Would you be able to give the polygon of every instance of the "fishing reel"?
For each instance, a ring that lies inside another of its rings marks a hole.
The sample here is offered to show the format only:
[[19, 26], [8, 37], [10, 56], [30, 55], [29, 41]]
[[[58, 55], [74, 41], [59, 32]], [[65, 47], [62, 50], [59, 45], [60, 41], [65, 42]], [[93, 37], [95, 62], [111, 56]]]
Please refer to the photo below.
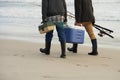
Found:
[[102, 37], [106, 34], [102, 31], [100, 31], [98, 34], [98, 36]]

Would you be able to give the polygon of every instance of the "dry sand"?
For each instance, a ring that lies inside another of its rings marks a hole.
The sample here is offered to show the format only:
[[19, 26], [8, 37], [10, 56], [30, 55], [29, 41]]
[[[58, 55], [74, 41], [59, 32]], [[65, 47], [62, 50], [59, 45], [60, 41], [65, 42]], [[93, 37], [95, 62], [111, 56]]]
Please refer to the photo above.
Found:
[[[51, 49], [51, 55], [48, 56], [40, 53], [39, 50], [40, 47], [44, 47], [44, 44], [40, 44], [36, 43], [22, 41], [8, 40], [4, 40], [0, 39], [0, 80], [120, 80], [120, 51], [119, 49], [107, 48], [103, 48], [99, 47], [99, 55], [97, 56], [93, 56], [87, 55], [87, 51], [88, 53], [91, 49], [90, 47], [79, 45], [79, 49], [77, 54], [74, 54], [67, 51], [67, 57], [68, 58], [64, 59], [59, 58], [60, 54], [60, 45], [58, 44], [52, 44]], [[68, 48], [69, 44], [67, 44], [67, 46]]]

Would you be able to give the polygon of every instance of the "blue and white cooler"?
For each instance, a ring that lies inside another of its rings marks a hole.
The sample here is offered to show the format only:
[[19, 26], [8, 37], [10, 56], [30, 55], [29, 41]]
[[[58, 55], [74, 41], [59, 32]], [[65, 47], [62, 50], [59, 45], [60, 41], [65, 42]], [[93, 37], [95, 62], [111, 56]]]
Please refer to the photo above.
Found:
[[85, 30], [81, 29], [84, 28], [79, 26], [78, 28], [78, 26], [72, 27], [69, 26], [64, 28], [65, 31], [66, 43], [74, 43], [83, 44], [84, 42], [84, 40]]

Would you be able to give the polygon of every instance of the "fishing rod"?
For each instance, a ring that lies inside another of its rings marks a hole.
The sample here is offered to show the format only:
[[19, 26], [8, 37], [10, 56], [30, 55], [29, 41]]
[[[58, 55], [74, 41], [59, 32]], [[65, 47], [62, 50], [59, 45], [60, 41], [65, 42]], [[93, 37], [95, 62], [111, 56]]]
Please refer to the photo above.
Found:
[[[101, 37], [103, 37], [105, 35], [110, 36], [108, 37], [115, 38], [111, 35], [109, 34], [113, 33], [113, 30], [108, 29], [96, 24], [94, 24], [93, 27], [97, 29], [98, 30], [99, 30], [98, 36], [99, 35]], [[72, 18], [75, 18], [74, 14], [68, 11], [67, 10], [67, 15]]]

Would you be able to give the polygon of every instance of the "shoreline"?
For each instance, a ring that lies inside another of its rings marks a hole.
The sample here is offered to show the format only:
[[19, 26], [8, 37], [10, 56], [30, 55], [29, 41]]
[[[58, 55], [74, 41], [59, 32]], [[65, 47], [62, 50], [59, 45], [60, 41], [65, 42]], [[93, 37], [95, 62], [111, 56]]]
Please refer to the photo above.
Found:
[[[43, 40], [44, 41], [39, 41], [38, 38], [37, 38], [33, 40], [33, 38], [21, 38], [17, 37], [19, 38], [13, 37], [7, 37], [9, 38], [5, 37], [7, 38], [3, 37], [0, 37], [0, 40], [12, 40], [26, 42], [34, 43], [37, 44], [35, 43], [40, 44], [44, 44], [46, 42]], [[120, 50], [120, 49], [119, 45], [112, 44], [110, 45], [104, 44], [100, 44], [98, 41], [98, 47], [101, 48], [105, 48], [116, 49]], [[91, 47], [91, 42], [89, 41], [85, 42], [83, 44], [79, 44], [79, 46], [82, 46]], [[59, 44], [59, 43], [58, 39], [53, 39], [52, 42], [52, 44]], [[67, 45], [72, 45], [72, 43], [67, 43]], [[41, 38], [44, 39], [43, 37]], [[56, 42], [56, 40], [57, 40], [57, 41]]]

